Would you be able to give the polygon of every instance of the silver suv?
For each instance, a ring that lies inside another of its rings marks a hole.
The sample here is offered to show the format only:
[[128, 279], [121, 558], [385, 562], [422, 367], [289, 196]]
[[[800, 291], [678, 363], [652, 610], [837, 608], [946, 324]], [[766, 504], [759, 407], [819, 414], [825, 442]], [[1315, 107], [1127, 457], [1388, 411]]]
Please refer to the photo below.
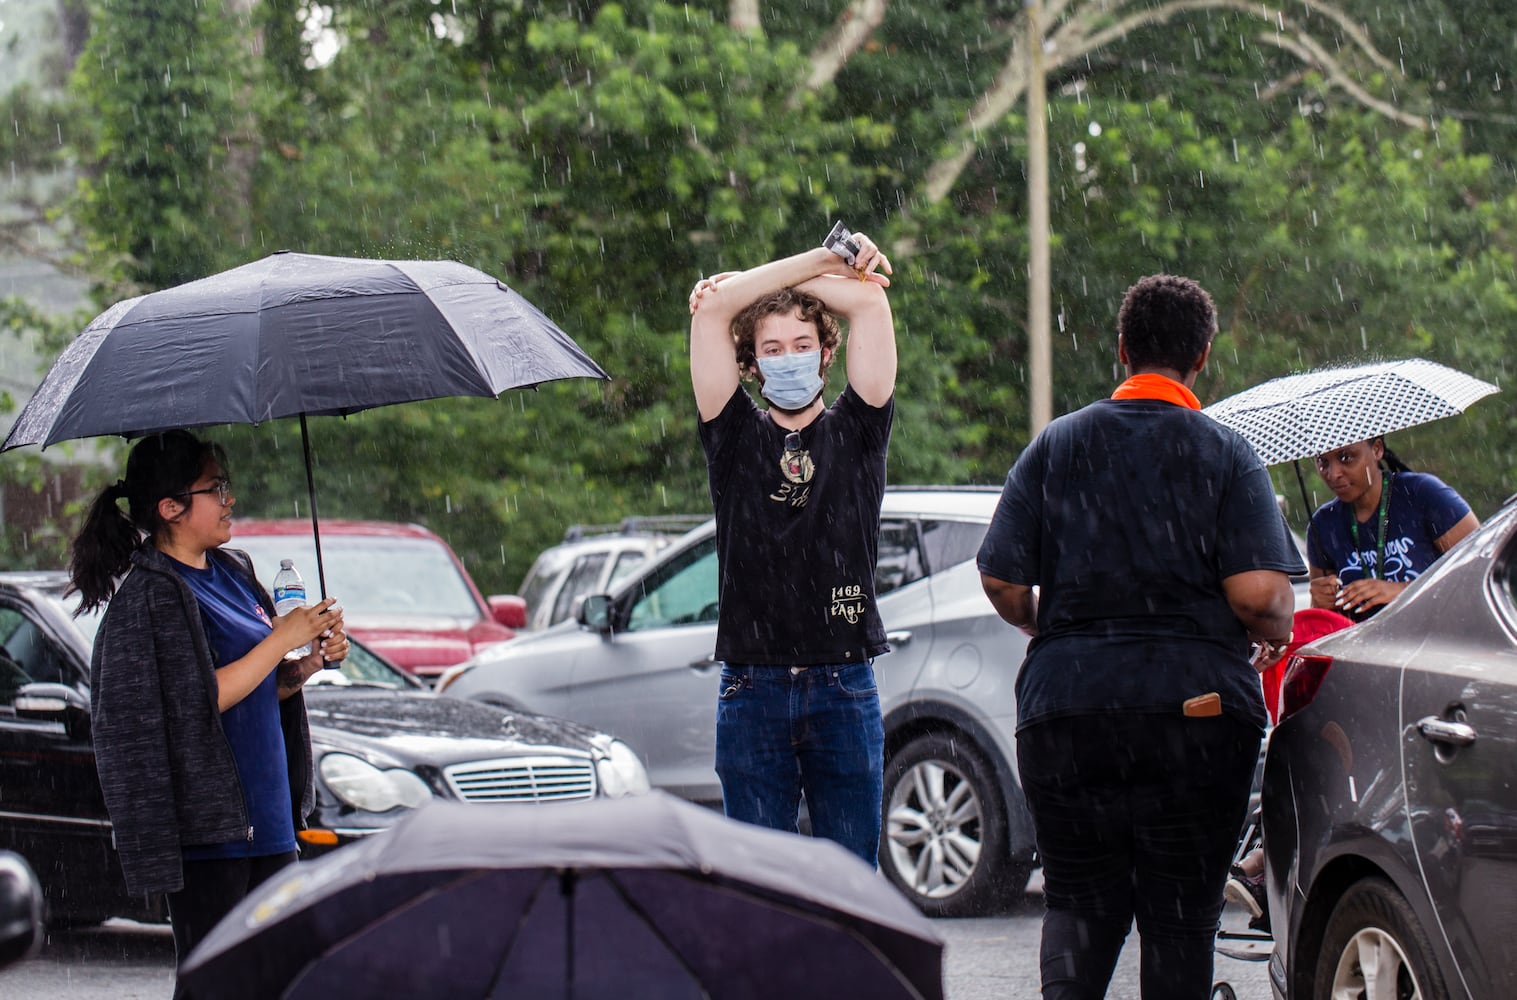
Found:
[[[984, 913], [1022, 890], [1035, 865], [1032, 829], [1016, 773], [1014, 684], [1027, 639], [1000, 620], [984, 595], [974, 560], [998, 499], [998, 488], [913, 487], [887, 489], [882, 512], [876, 590], [892, 651], [875, 661], [886, 732], [885, 823], [880, 856], [883, 871], [930, 916]], [[449, 695], [565, 716], [621, 737], [644, 758], [652, 784], [696, 801], [718, 805], [722, 792], [713, 767], [719, 663], [714, 659], [718, 581], [713, 522], [708, 521], [673, 544], [612, 591], [586, 597], [573, 620], [480, 653], [443, 676], [438, 690]]]
[[579, 600], [588, 594], [610, 592], [648, 559], [660, 552], [682, 533], [707, 519], [698, 515], [665, 515], [627, 518], [616, 525], [573, 525], [565, 531], [564, 541], [541, 552], [522, 581], [519, 594], [527, 606], [526, 630], [540, 630], [572, 618]]

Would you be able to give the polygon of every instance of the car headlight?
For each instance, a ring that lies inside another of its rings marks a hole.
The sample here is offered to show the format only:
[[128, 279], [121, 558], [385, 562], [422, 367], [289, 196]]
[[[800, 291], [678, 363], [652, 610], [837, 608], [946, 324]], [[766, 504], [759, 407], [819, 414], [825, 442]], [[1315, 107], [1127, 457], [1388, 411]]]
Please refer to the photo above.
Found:
[[322, 757], [319, 768], [322, 779], [334, 795], [344, 804], [369, 812], [386, 812], [398, 807], [417, 808], [434, 796], [428, 785], [414, 772], [399, 768], [382, 770], [357, 757], [342, 753], [328, 753]]
[[629, 746], [619, 740], [611, 740], [604, 755], [596, 758], [596, 773], [602, 792], [608, 797], [614, 798], [647, 792], [650, 786], [646, 771], [642, 763]]

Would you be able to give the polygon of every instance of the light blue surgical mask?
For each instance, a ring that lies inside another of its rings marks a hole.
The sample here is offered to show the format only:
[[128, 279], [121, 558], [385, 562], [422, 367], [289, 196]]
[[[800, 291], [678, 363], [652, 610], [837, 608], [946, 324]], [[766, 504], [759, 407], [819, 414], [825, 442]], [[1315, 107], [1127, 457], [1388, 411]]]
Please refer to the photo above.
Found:
[[757, 362], [764, 381], [760, 393], [777, 407], [788, 410], [801, 410], [811, 404], [822, 390], [823, 382], [821, 371], [822, 352], [820, 350], [758, 357]]

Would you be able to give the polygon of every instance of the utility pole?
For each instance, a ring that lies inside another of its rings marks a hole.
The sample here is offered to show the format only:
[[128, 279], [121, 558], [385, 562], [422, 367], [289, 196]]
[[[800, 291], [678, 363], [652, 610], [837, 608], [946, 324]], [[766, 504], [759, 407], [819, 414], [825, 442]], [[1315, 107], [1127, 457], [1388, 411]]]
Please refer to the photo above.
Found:
[[1043, 30], [1043, 0], [1024, 0], [1027, 19], [1028, 77], [1027, 83], [1028, 171], [1028, 233], [1029, 245], [1028, 278], [1029, 408], [1030, 436], [1034, 437], [1052, 420], [1051, 361], [1051, 300], [1047, 106]]

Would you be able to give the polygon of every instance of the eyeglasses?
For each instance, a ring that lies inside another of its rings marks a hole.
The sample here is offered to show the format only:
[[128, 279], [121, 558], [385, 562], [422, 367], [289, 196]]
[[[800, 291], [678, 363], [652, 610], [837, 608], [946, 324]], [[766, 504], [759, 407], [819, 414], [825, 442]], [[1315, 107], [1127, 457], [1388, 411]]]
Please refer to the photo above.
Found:
[[215, 480], [214, 485], [205, 489], [186, 491], [183, 496], [190, 497], [203, 494], [215, 494], [220, 505], [224, 507], [229, 504], [232, 496], [232, 486], [228, 478], [222, 477]]

